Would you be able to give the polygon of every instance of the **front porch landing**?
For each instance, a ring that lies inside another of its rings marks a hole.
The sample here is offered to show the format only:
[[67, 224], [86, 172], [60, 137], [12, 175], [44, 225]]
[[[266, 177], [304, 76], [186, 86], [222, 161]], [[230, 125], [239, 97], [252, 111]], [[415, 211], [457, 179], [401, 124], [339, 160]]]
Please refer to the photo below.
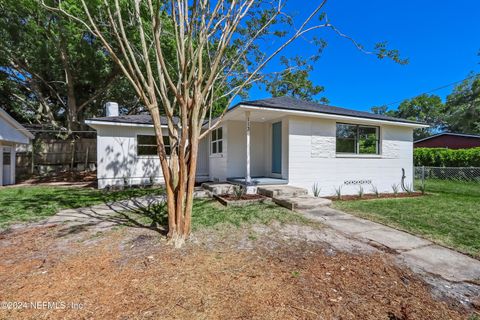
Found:
[[[266, 177], [252, 177], [249, 186], [271, 185], [285, 185], [289, 182], [285, 179]], [[232, 178], [227, 178], [227, 181], [231, 183], [245, 185], [245, 181], [246, 181], [245, 177], [236, 177]]]

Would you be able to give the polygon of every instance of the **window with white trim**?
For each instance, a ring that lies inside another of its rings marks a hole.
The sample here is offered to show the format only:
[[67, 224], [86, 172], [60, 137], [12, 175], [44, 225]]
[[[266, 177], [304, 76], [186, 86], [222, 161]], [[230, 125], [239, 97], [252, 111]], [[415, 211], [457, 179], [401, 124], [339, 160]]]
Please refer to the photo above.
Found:
[[343, 154], [379, 154], [380, 143], [379, 136], [379, 127], [362, 125], [358, 125], [341, 123], [336, 123], [336, 153]]
[[211, 144], [210, 150], [211, 154], [219, 154], [223, 153], [223, 128], [221, 127], [216, 129], [211, 132]]
[[[137, 156], [153, 156], [158, 155], [157, 150], [156, 136], [152, 135], [137, 135]], [[163, 141], [165, 146], [166, 154], [169, 155], [171, 154], [170, 140], [168, 136], [163, 136]]]

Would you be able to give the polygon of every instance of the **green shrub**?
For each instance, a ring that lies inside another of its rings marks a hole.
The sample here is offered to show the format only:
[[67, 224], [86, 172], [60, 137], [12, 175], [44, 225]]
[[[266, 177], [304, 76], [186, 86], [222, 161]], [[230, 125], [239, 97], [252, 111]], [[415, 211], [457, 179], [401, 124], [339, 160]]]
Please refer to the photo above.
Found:
[[414, 165], [417, 166], [446, 167], [480, 167], [480, 147], [475, 148], [465, 149], [459, 149], [427, 148], [418, 148], [414, 149]]

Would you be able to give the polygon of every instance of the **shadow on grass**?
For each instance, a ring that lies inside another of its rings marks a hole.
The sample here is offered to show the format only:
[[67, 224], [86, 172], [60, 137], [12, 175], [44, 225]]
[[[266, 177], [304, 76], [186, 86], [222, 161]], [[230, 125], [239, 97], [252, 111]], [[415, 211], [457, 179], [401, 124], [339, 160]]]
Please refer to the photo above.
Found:
[[79, 233], [98, 226], [102, 227], [125, 226], [150, 229], [164, 234], [167, 217], [162, 189], [151, 188], [145, 189], [131, 189], [118, 191], [106, 192], [97, 189], [35, 186], [0, 189], [0, 228], [5, 228], [14, 223], [33, 222], [48, 218], [46, 223], [68, 223], [62, 234], [66, 235]]
[[125, 199], [115, 201], [105, 200], [103, 204], [90, 207], [71, 210], [64, 210], [51, 219], [50, 222], [58, 220], [62, 222], [72, 221], [73, 223], [60, 231], [58, 235], [59, 237], [94, 229], [98, 230], [116, 227], [142, 228], [147, 229], [166, 235], [167, 231], [167, 224], [168, 220], [167, 215], [165, 199], [163, 195], [148, 195], [140, 197], [132, 195]]

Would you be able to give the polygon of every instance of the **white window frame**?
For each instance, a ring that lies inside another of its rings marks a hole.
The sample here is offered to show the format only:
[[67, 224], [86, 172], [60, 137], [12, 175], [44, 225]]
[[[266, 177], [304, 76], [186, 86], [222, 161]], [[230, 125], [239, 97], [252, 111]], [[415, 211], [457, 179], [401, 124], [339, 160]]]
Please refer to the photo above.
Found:
[[[381, 156], [381, 136], [380, 127], [378, 126], [353, 123], [336, 122], [335, 127], [335, 142], [338, 139], [337, 134], [337, 125], [346, 125], [355, 126], [356, 128], [355, 148], [355, 152], [338, 152], [337, 149], [335, 151], [337, 156], [345, 156], [368, 157], [377, 157]], [[376, 153], [360, 153], [360, 128], [374, 128], [376, 131]], [[336, 149], [336, 142], [335, 147]]]
[[[153, 147], [157, 148], [157, 144], [140, 144], [139, 141], [139, 136], [150, 136], [155, 137], [155, 135], [149, 134], [137, 134], [136, 137], [136, 151], [137, 157], [158, 157], [158, 155], [156, 151], [154, 154], [142, 155], [139, 154], [138, 151], [139, 146], [146, 146]], [[164, 143], [168, 141], [168, 144], [165, 144], [165, 149], [170, 148], [170, 152], [167, 152], [167, 157], [169, 157], [171, 152], [171, 147], [169, 143], [169, 137], [164, 135], [163, 137], [164, 141]]]
[[[224, 147], [224, 133], [223, 126], [221, 126], [211, 131], [210, 136], [210, 144], [209, 142], [210, 148], [209, 146], [210, 151], [210, 155], [217, 156], [223, 155]], [[222, 150], [220, 153], [218, 150], [218, 146], [220, 141], [222, 146]], [[222, 134], [222, 138], [220, 139], [218, 139], [218, 131], [221, 130]], [[213, 145], [216, 144], [216, 152], [213, 152]], [[214, 141], [213, 136], [214, 132], [216, 132], [216, 137], [217, 137]]]

